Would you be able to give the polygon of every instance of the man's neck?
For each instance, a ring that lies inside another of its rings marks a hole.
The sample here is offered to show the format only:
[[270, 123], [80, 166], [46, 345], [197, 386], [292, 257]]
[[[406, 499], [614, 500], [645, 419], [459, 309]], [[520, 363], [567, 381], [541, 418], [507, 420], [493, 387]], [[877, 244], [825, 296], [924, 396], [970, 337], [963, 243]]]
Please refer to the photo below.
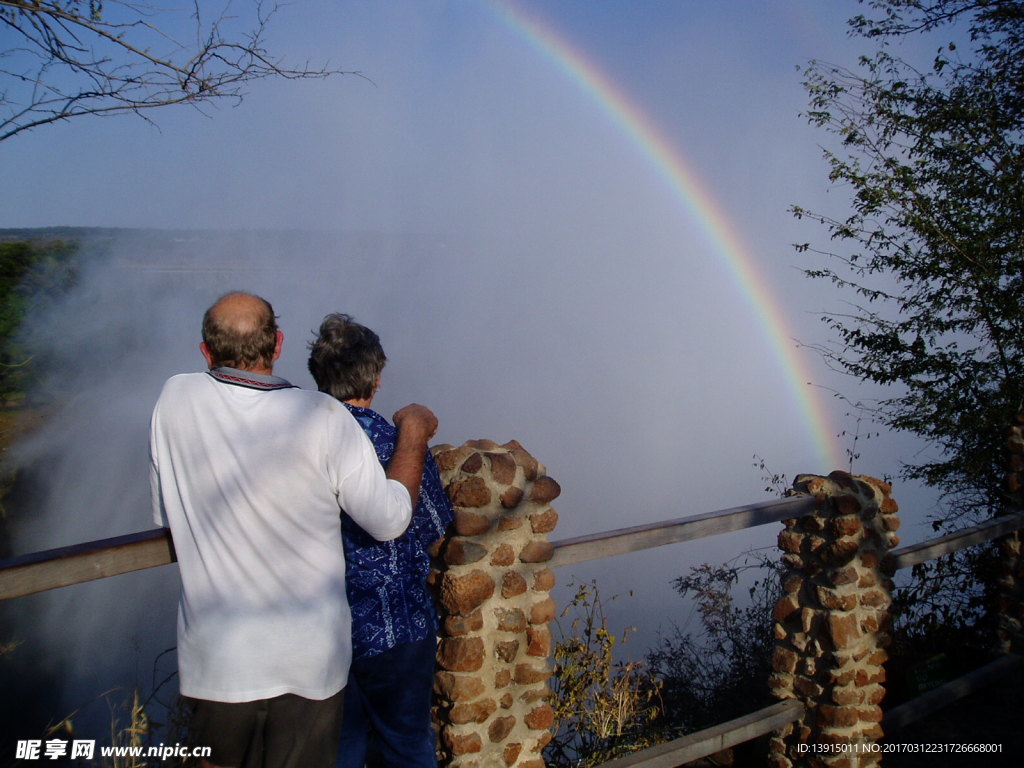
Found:
[[371, 408], [373, 397], [368, 398], [355, 398], [344, 400], [343, 402], [356, 407], [367, 409]]

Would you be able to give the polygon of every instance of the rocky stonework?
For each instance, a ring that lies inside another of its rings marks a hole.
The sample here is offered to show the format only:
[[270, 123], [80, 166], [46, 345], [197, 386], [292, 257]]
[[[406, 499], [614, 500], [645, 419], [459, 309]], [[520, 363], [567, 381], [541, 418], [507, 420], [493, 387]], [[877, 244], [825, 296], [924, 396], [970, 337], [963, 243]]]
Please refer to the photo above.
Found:
[[[998, 650], [1003, 653], [1021, 653], [1024, 649], [1024, 561], [1022, 557], [1022, 534], [1020, 530], [998, 539], [999, 559], [995, 576], [995, 612], [997, 616], [997, 640]], [[1008, 429], [1006, 443], [1007, 461], [1004, 514], [1024, 512], [1024, 411], [1020, 411]]]
[[503, 445], [480, 439], [457, 447], [442, 445], [432, 449], [455, 509], [454, 531], [441, 550], [432, 578], [440, 596], [441, 624], [435, 692], [435, 722], [439, 728], [441, 765], [453, 768], [545, 768], [541, 752], [550, 740], [554, 713], [548, 702], [551, 646], [550, 624], [557, 608], [549, 593], [556, 581], [546, 564], [555, 551], [547, 536], [557, 525], [558, 515], [550, 505], [561, 489], [541, 465], [515, 441]]
[[[800, 766], [829, 766], [833, 768], [867, 768], [879, 764], [879, 756], [864, 748], [880, 739], [890, 613], [893, 572], [886, 562], [887, 552], [898, 544], [898, 508], [888, 483], [869, 477], [834, 471], [827, 477], [801, 475], [793, 482], [796, 491], [813, 495], [820, 501], [815, 515], [785, 521], [779, 539], [784, 569], [782, 584], [784, 593], [773, 611], [775, 646], [769, 687], [778, 699], [797, 698], [805, 703], [806, 717], [775, 732], [770, 742], [772, 768]], [[812, 745], [836, 745], [831, 752], [815, 751]]]

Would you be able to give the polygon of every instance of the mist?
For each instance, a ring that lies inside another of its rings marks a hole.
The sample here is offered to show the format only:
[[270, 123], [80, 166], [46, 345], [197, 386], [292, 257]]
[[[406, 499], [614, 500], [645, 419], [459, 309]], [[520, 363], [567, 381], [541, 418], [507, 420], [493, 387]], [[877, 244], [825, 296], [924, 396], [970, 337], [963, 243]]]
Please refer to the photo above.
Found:
[[[582, 264], [598, 245], [591, 243], [570, 263], [547, 260], [539, 242], [486, 247], [471, 238], [282, 232], [125, 232], [82, 257], [86, 269], [78, 288], [53, 310], [29, 319], [52, 371], [43, 388], [57, 394], [57, 408], [37, 431], [17, 446], [13, 460], [28, 471], [34, 506], [17, 528], [14, 551], [29, 552], [152, 528], [148, 483], [147, 443], [149, 415], [164, 380], [176, 372], [201, 370], [200, 321], [204, 309], [227, 290], [249, 290], [271, 299], [286, 339], [275, 372], [306, 388], [314, 386], [305, 368], [308, 344], [324, 313], [346, 311], [378, 332], [389, 358], [375, 407], [387, 415], [411, 400], [430, 405], [441, 419], [436, 443], [482, 438], [520, 441], [561, 485], [559, 539], [768, 499], [753, 453], [793, 474], [810, 468], [814, 451], [805, 436], [788, 428], [797, 419], [782, 377], [771, 395], [772, 372], [724, 299], [718, 314], [694, 313], [680, 297], [697, 292], [684, 265], [678, 268], [679, 291], [653, 293], [650, 283], [624, 268], [588, 269]], [[173, 655], [154, 660], [173, 645], [178, 573], [170, 566], [67, 588], [17, 601], [15, 632], [55, 670], [56, 713], [69, 713], [115, 685], [147, 691], [173, 669]], [[618, 628], [635, 624], [639, 630], [628, 652], [639, 654], [674, 624], [685, 622], [689, 608], [671, 594], [669, 582], [693, 564], [726, 560], [751, 547], [772, 545], [777, 531], [765, 529], [560, 570], [556, 598], [564, 605], [572, 594], [569, 582], [597, 579], [605, 595], [634, 593], [610, 612]], [[105, 729], [106, 706], [92, 705], [98, 729]], [[666, 619], [665, 600], [679, 608]], [[173, 681], [163, 693], [173, 699]]]

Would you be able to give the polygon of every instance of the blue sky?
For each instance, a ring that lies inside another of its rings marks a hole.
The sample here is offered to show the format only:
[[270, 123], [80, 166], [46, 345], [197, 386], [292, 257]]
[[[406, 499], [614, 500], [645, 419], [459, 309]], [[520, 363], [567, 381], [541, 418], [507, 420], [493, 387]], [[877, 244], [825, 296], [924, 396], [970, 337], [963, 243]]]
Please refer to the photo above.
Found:
[[[637, 190], [656, 197], [659, 190], [643, 190], [643, 171], [594, 103], [505, 24], [492, 2], [306, 2], [285, 6], [274, 21], [270, 43], [290, 62], [310, 60], [365, 74], [315, 83], [255, 83], [241, 108], [208, 107], [209, 119], [186, 107], [151, 114], [159, 128], [134, 118], [81, 119], [23, 134], [0, 149], [6, 180], [0, 223], [10, 227], [61, 224], [179, 227], [328, 227], [443, 231], [500, 216], [492, 204], [527, 213], [540, 181], [550, 196], [586, 185], [606, 188], [610, 201]], [[670, 134], [737, 217], [748, 217], [750, 208], [782, 207], [782, 200], [764, 190], [819, 191], [822, 185], [810, 132], [796, 113], [805, 105], [796, 68], [811, 57], [850, 57], [857, 50], [845, 38], [843, 18], [858, 7], [853, 2], [664, 0], [523, 3], [517, 5], [538, 16], [591, 58]], [[784, 180], [784, 167], [803, 179]]]
[[[30, 538], [28, 546], [52, 546], [149, 527], [143, 461], [148, 413], [166, 375], [199, 368], [198, 317], [219, 293], [234, 287], [262, 292], [275, 304], [287, 339], [279, 372], [306, 387], [305, 342], [325, 312], [348, 311], [381, 334], [390, 360], [378, 405], [385, 414], [413, 399], [431, 405], [442, 419], [439, 440], [457, 444], [472, 438], [519, 439], [562, 485], [558, 538], [709, 511], [766, 498], [754, 453], [780, 474], [828, 473], [799, 412], [799, 400], [731, 274], [688, 210], [600, 104], [505, 22], [494, 2], [304, 0], [281, 8], [268, 43], [288, 61], [325, 62], [361, 74], [322, 81], [254, 83], [242, 105], [154, 111], [155, 126], [137, 118], [77, 119], [0, 142], [0, 227], [78, 226], [358, 231], [430, 238], [429, 255], [275, 251], [261, 237], [189, 258], [235, 267], [170, 289], [147, 272], [103, 268], [86, 276], [82, 293], [54, 323], [63, 353], [91, 352], [76, 413], [40, 439], [66, 450], [62, 487], [48, 499], [61, 541]], [[797, 340], [810, 345], [826, 338], [817, 316], [839, 300], [829, 287], [801, 277], [812, 256], [796, 254], [791, 243], [825, 239], [811, 223], [792, 220], [789, 205], [842, 213], [847, 193], [829, 187], [819, 144], [828, 141], [799, 115], [806, 105], [799, 69], [812, 57], [852, 66], [866, 43], [847, 39], [845, 19], [865, 9], [853, 0], [524, 0], [516, 3], [586, 55], [671, 140], [746, 243]], [[881, 476], [917, 447], [911, 440], [885, 438], [866, 443], [855, 470]], [[815, 386], [841, 390], [853, 399], [869, 395], [801, 350]], [[702, 547], [706, 560], [775, 540], [775, 529]], [[689, 555], [665, 552], [652, 579], [665, 585]], [[834, 432], [856, 428], [841, 400], [825, 397]], [[70, 510], [116, 510], [99, 524]], [[103, 452], [89, 441], [99, 431], [109, 437]]]

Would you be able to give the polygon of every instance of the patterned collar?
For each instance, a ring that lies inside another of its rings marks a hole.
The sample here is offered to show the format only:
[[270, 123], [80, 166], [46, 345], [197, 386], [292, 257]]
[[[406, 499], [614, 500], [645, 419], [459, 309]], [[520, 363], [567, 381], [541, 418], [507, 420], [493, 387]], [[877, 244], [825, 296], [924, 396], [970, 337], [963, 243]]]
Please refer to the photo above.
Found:
[[296, 387], [288, 381], [280, 377], [226, 367], [220, 367], [206, 372], [216, 380], [223, 383], [263, 391], [269, 391]]

